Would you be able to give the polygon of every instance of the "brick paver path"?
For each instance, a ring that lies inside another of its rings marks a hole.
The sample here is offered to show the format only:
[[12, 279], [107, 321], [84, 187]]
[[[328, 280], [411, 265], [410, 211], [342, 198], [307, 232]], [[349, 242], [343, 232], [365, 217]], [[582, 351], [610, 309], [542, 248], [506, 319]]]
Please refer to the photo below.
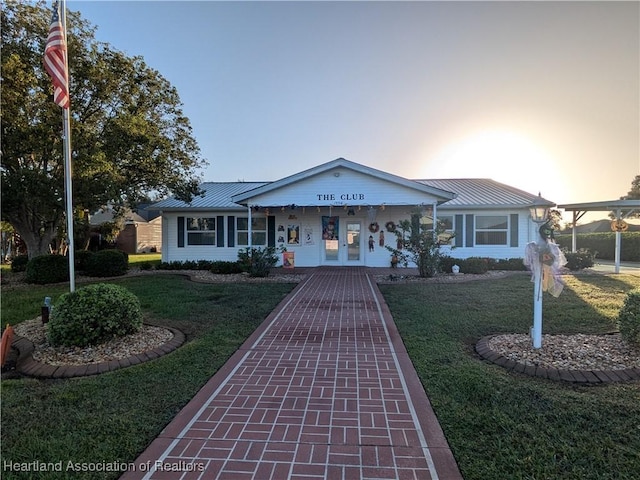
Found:
[[377, 287], [363, 268], [325, 269], [313, 271], [273, 312], [243, 346], [178, 415], [138, 459], [122, 479], [301, 479], [457, 479], [461, 477], [442, 432]]

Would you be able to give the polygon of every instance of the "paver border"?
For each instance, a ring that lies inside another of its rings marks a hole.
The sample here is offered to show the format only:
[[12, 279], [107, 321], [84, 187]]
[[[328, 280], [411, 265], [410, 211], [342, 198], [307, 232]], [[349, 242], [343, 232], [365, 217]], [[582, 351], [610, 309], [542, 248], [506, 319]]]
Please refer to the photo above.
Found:
[[529, 376], [543, 378], [555, 381], [561, 381], [571, 383], [591, 385], [635, 381], [640, 380], [640, 368], [629, 368], [617, 370], [568, 370], [552, 368], [544, 368], [537, 366], [523, 364], [507, 358], [490, 348], [489, 341], [494, 335], [489, 335], [481, 338], [476, 344], [475, 349], [476, 353], [485, 360], [506, 369], [508, 371], [518, 373], [522, 373]]
[[153, 349], [121, 359], [115, 359], [98, 363], [79, 365], [62, 365], [58, 366], [36, 361], [33, 357], [34, 346], [32, 342], [23, 336], [15, 335], [12, 345], [18, 352], [15, 369], [19, 373], [26, 376], [40, 378], [72, 378], [96, 375], [147, 362], [165, 355], [175, 350], [185, 342], [185, 336], [183, 332], [171, 327], [161, 326], [173, 333], [173, 338], [167, 342]]

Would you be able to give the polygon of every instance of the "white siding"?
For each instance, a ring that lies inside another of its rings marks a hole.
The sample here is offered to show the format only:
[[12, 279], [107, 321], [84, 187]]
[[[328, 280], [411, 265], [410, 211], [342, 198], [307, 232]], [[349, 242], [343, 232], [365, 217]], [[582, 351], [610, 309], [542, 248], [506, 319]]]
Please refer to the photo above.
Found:
[[435, 199], [419, 191], [354, 171], [345, 169], [337, 169], [313, 176], [304, 181], [285, 186], [276, 191], [270, 192], [251, 198], [251, 205], [311, 205], [315, 206], [370, 205], [432, 204]]

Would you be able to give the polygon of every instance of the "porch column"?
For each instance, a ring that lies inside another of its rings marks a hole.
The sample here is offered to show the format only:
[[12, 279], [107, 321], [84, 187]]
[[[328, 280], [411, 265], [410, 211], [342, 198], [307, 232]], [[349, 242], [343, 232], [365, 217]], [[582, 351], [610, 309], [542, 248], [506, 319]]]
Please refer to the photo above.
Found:
[[251, 205], [248, 205], [248, 248], [252, 248], [252, 209]]

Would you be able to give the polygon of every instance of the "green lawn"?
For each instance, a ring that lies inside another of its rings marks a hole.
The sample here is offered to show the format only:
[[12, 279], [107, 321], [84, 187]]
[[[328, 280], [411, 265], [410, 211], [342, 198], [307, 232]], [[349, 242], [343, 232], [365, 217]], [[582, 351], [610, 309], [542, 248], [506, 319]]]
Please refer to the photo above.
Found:
[[[381, 286], [417, 371], [423, 383], [466, 480], [539, 479], [633, 479], [640, 470], [640, 383], [582, 387], [511, 374], [476, 357], [472, 346], [482, 335], [504, 332], [528, 332], [532, 316], [532, 286], [526, 273], [498, 280], [455, 284], [398, 284]], [[187, 343], [173, 353], [149, 363], [94, 377], [66, 380], [6, 380], [2, 382], [2, 460], [16, 462], [70, 460], [74, 462], [132, 462], [147, 445], [292, 288], [291, 284], [197, 284], [179, 276], [160, 275], [114, 280], [140, 297], [147, 320], [181, 329], [187, 336]], [[559, 298], [544, 297], [544, 333], [605, 333], [615, 329], [614, 319], [627, 290], [640, 285], [639, 277], [586, 275], [567, 278], [568, 286]], [[37, 316], [44, 295], [55, 297], [68, 290], [65, 285], [2, 289], [2, 321], [14, 323]], [[87, 474], [64, 477], [49, 473], [24, 475], [3, 473], [2, 478], [117, 478], [117, 474]]]
[[[177, 328], [186, 334], [188, 342], [178, 350], [155, 361], [98, 376], [67, 380], [41, 380], [29, 379], [2, 381], [2, 429], [1, 456], [3, 461], [26, 462], [37, 460], [44, 462], [71, 461], [79, 463], [120, 462], [132, 461], [237, 349], [292, 288], [293, 284], [198, 284], [179, 276], [161, 275], [115, 280], [139, 296], [148, 321]], [[46, 294], [55, 298], [69, 288], [64, 286], [33, 286], [11, 290], [2, 294], [2, 316], [14, 319], [11, 323], [35, 317], [39, 313], [41, 300]], [[54, 474], [48, 473], [24, 475], [4, 471], [0, 474], [3, 479], [22, 478], [117, 478], [118, 474]]]
[[[402, 285], [385, 285], [381, 287], [409, 353], [436, 412], [465, 480], [534, 479], [638, 479], [640, 470], [640, 382], [599, 386], [576, 386], [508, 373], [499, 367], [482, 361], [474, 354], [474, 343], [484, 335], [504, 332], [527, 333], [532, 322], [532, 287], [527, 274], [523, 274], [499, 280], [458, 284]], [[615, 317], [628, 290], [640, 285], [640, 278], [631, 276], [584, 276], [567, 277], [567, 287], [558, 299], [544, 295], [544, 333], [605, 333], [615, 330]]]

